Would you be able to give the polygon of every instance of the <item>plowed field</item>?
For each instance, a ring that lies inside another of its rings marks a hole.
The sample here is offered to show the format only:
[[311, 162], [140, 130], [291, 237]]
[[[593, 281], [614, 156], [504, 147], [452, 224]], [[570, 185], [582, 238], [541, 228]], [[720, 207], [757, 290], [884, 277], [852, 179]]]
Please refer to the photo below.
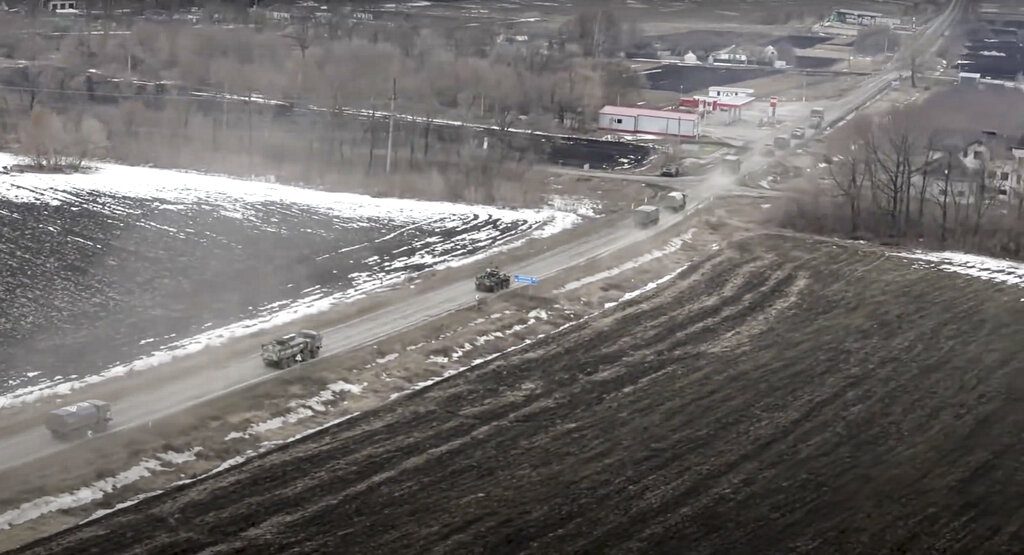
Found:
[[942, 551], [975, 553], [1018, 550], [1023, 544], [1024, 434], [1024, 304], [1021, 289], [925, 268], [878, 250], [797, 237], [765, 236], [735, 242], [688, 266], [662, 288], [461, 374], [219, 474], [197, 481], [26, 547], [24, 553], [226, 553], [615, 552], [717, 553]]

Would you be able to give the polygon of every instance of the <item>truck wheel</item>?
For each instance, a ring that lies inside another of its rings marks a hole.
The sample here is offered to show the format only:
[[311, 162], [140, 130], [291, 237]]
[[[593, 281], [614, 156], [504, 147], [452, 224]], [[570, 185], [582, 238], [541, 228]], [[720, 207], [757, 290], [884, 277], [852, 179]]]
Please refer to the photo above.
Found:
[[315, 347], [312, 352], [310, 357], [314, 359], [319, 357], [320, 351], [320, 347]]

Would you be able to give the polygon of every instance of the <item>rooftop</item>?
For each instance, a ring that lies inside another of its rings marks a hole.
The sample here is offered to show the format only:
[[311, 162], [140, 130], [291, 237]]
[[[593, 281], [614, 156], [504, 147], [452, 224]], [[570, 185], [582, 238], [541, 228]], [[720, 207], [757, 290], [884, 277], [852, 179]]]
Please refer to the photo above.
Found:
[[599, 112], [603, 114], [607, 114], [639, 117], [640, 116], [657, 117], [669, 119], [692, 120], [696, 120], [700, 118], [695, 114], [680, 112], [626, 107], [614, 106], [605, 106]]

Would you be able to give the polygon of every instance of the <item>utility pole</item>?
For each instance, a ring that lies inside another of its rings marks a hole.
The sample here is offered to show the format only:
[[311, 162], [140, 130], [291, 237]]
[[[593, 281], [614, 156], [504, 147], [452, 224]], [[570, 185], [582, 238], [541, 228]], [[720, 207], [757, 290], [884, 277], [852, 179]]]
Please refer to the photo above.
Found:
[[390, 174], [392, 154], [393, 136], [395, 113], [395, 102], [397, 98], [397, 78], [393, 78], [393, 93], [391, 96], [391, 104], [389, 121], [388, 140], [386, 162], [386, 174]]

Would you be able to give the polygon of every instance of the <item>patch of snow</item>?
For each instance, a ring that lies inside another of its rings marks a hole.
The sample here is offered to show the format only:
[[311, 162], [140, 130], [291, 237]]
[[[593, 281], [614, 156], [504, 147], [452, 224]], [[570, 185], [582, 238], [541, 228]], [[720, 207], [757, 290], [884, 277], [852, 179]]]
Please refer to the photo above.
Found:
[[547, 206], [557, 211], [570, 213], [585, 217], [597, 217], [601, 206], [600, 202], [589, 198], [576, 196], [547, 195]]
[[355, 395], [361, 394], [364, 386], [352, 384], [344, 381], [338, 381], [328, 385], [316, 395], [308, 399], [293, 401], [288, 404], [290, 411], [285, 414], [263, 421], [252, 424], [243, 432], [232, 432], [226, 436], [224, 440], [244, 439], [292, 424], [328, 410], [327, 404], [336, 401], [339, 393], [343, 392]]
[[897, 256], [927, 262], [930, 267], [943, 271], [961, 274], [1003, 284], [1024, 286], [1024, 263], [956, 252], [936, 252], [914, 251], [909, 253], [896, 253]]
[[691, 241], [693, 233], [697, 230], [692, 227], [686, 234], [670, 241], [664, 248], [652, 251], [620, 265], [604, 271], [580, 279], [569, 283], [554, 291], [555, 294], [563, 293], [577, 289], [588, 284], [612, 277], [626, 271], [634, 268], [678, 250], [683, 243]]
[[146, 458], [134, 466], [114, 476], [97, 481], [73, 491], [51, 496], [45, 496], [23, 504], [19, 507], [0, 514], [0, 530], [5, 530], [53, 512], [75, 508], [98, 500], [110, 493], [152, 475], [156, 472], [168, 471], [172, 469], [164, 465], [175, 465], [194, 460], [195, 454], [202, 448], [194, 448], [183, 453], [169, 452], [157, 454], [154, 458]]

